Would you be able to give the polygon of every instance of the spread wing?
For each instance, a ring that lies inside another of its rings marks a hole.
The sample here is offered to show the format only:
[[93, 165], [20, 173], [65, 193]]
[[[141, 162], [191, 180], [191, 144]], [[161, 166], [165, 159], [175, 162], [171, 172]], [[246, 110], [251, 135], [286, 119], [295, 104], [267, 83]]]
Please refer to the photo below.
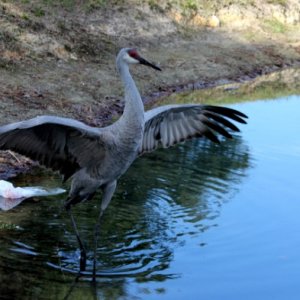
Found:
[[101, 129], [91, 127], [72, 119], [49, 116], [42, 116], [31, 119], [6, 125], [0, 127], [0, 150], [12, 150], [39, 162], [41, 164], [54, 170], [57, 170], [64, 175], [64, 181], [71, 176], [80, 168], [85, 167], [93, 174], [104, 159], [105, 153], [105, 144], [101, 133]]
[[244, 119], [248, 117], [240, 112], [230, 108], [206, 105], [196, 105], [188, 104], [186, 105], [167, 105], [156, 108], [146, 112], [145, 115], [145, 124], [143, 141], [140, 150], [140, 154], [153, 151], [160, 145], [165, 148], [194, 137], [205, 137], [213, 141], [218, 143], [219, 141], [215, 133], [216, 132], [228, 138], [233, 138], [227, 130], [240, 131], [229, 119], [242, 123], [246, 123]]

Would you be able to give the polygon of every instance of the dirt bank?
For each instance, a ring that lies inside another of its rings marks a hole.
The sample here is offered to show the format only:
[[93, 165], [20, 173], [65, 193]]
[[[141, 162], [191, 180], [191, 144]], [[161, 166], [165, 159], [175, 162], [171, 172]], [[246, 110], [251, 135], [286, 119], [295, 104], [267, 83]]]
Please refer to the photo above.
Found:
[[[35, 116], [41, 114], [52, 114], [73, 117], [93, 125], [101, 126], [108, 123], [122, 111], [122, 88], [119, 82], [114, 63], [116, 54], [121, 47], [128, 46], [138, 47], [145, 57], [159, 64], [164, 71], [159, 73], [140, 67], [132, 71], [145, 100], [153, 99], [159, 94], [168, 94], [178, 90], [193, 88], [200, 88], [229, 81], [240, 81], [289, 66], [300, 65], [300, 3], [294, 0], [244, 1], [210, 1], [210, 6], [205, 5], [206, 1], [79, 1], [72, 0], [53, 1], [7, 1], [0, 0], [0, 109], [1, 124]], [[8, 171], [3, 158], [0, 162], [0, 175]], [[27, 160], [23, 169], [27, 169]]]

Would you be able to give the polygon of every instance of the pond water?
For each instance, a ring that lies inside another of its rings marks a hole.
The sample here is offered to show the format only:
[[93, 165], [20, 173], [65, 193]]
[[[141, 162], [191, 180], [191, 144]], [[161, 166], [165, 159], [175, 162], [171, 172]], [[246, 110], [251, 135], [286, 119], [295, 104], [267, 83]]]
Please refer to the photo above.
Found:
[[[290, 299], [299, 299], [300, 257], [300, 217], [299, 177], [300, 163], [300, 96], [289, 96], [275, 100], [247, 102], [230, 106], [249, 115], [249, 125], [239, 125], [241, 132], [235, 135], [233, 140], [223, 140], [222, 145], [196, 140], [165, 150], [159, 150], [136, 161], [119, 183], [117, 191], [112, 202], [104, 215], [97, 254], [99, 275], [96, 284], [91, 284], [89, 275], [75, 279], [79, 267], [77, 242], [72, 230], [69, 219], [62, 207], [64, 195], [28, 200], [8, 211], [0, 211], [0, 299], [211, 299]], [[93, 249], [93, 226], [98, 214], [98, 205], [100, 198], [96, 197], [88, 204], [78, 205], [74, 210], [80, 231], [88, 249]], [[53, 174], [49, 180], [49, 174], [37, 174], [33, 176], [20, 177], [13, 181], [18, 185], [40, 185], [52, 187], [61, 185], [60, 179]], [[88, 254], [88, 272], [92, 269], [92, 250]]]

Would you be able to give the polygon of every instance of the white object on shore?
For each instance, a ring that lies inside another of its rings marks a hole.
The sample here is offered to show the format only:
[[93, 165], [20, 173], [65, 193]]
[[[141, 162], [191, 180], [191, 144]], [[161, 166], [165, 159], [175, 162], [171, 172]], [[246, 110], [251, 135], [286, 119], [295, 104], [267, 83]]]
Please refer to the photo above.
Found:
[[14, 187], [12, 183], [2, 180], [0, 180], [0, 197], [6, 198], [9, 199], [28, 198], [36, 196], [44, 196], [55, 195], [60, 194], [66, 192], [66, 190], [59, 188], [49, 189], [45, 189], [41, 187]]

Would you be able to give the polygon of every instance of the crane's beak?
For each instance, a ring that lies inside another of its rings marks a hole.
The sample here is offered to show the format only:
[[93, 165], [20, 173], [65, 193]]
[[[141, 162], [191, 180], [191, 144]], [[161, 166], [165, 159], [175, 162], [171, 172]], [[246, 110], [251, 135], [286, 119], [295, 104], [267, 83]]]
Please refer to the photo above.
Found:
[[140, 62], [138, 63], [151, 67], [156, 70], [162, 71], [159, 67], [149, 62], [143, 58], [139, 56], [138, 58], [137, 56], [137, 60]]

